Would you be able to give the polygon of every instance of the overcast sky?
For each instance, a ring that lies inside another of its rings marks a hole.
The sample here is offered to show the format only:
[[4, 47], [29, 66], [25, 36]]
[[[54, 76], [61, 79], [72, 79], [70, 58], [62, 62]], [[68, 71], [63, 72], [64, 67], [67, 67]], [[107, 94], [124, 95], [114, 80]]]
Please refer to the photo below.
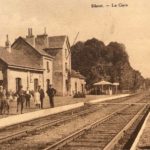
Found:
[[[0, 45], [3, 46], [5, 41], [6, 34], [8, 34], [12, 43], [17, 36], [25, 36], [27, 33], [27, 28], [32, 26], [34, 35], [44, 33], [44, 27], [47, 27], [47, 32], [50, 36], [55, 35], [69, 35], [70, 43], [72, 44], [75, 37], [78, 32], [80, 32], [77, 40], [85, 41], [86, 40], [95, 37], [107, 44], [111, 41], [117, 41], [126, 44], [126, 49], [129, 55], [131, 64], [134, 68], [140, 71], [144, 77], [150, 77], [150, 5], [149, 0], [84, 0], [0, 0]], [[101, 4], [106, 5], [106, 4], [110, 5], [112, 3], [116, 4], [121, 3], [128, 4], [128, 7], [122, 8], [114, 8], [110, 7], [98, 8], [91, 8], [91, 4], [95, 4], [99, 5]]]

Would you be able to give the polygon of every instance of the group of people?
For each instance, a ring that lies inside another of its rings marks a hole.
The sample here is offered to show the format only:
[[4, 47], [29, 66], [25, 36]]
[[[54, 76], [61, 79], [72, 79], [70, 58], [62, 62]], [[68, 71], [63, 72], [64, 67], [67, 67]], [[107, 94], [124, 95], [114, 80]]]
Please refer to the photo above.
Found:
[[[32, 96], [34, 100], [34, 102], [37, 108], [39, 108], [43, 109], [43, 105], [45, 96], [44, 90], [39, 85], [38, 88], [34, 91], [30, 91], [28, 87], [26, 91], [23, 90], [23, 86], [20, 86], [16, 93], [14, 93], [13, 97], [17, 97], [17, 113], [19, 109], [19, 105], [21, 109], [21, 113], [23, 113], [24, 103], [26, 104], [26, 108], [30, 108], [30, 104], [31, 98]], [[9, 108], [9, 99], [6, 93], [6, 90], [2, 88], [0, 88], [0, 106], [2, 111], [4, 108], [4, 104], [5, 102], [8, 106]], [[46, 92], [49, 98], [50, 107], [54, 108], [54, 97], [56, 93], [56, 91], [53, 87], [52, 89], [52, 85], [49, 85], [47, 90]]]

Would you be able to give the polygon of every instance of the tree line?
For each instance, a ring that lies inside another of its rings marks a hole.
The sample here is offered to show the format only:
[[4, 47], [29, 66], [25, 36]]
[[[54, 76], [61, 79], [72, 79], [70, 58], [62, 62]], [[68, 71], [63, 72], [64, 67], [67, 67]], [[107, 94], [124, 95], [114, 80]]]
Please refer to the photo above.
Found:
[[93, 38], [83, 42], [80, 41], [71, 47], [72, 57], [72, 68], [77, 71], [78, 71], [83, 75], [86, 77], [86, 81], [89, 86], [96, 82], [97, 82], [103, 79], [112, 82], [120, 82], [120, 87], [119, 85], [120, 90], [135, 90], [140, 89], [144, 82], [144, 79], [140, 72], [132, 68], [129, 61], [129, 57], [126, 51], [125, 45], [117, 42], [111, 42], [107, 45], [104, 44], [104, 42], [99, 40], [95, 38]]

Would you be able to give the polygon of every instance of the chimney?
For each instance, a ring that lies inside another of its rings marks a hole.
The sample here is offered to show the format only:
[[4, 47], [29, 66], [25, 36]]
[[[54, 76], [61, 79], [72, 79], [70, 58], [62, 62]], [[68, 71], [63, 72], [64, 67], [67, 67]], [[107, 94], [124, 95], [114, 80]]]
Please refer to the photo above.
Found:
[[38, 35], [37, 36], [35, 39], [35, 44], [36, 48], [40, 49], [44, 49], [48, 47], [48, 36], [46, 32], [46, 28], [44, 28], [44, 34]]
[[10, 54], [11, 52], [11, 43], [10, 43], [8, 35], [6, 35], [6, 40], [5, 45], [6, 49]]
[[35, 45], [35, 39], [33, 34], [32, 33], [32, 28], [28, 28], [28, 35], [26, 37], [26, 41], [31, 45], [34, 47]]

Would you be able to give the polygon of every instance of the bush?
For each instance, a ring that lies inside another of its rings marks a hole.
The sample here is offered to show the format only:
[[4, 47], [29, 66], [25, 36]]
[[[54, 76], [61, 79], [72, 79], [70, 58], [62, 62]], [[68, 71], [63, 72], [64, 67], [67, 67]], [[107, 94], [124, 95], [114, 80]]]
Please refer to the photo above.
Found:
[[79, 92], [77, 93], [75, 93], [73, 97], [74, 98], [85, 98], [87, 96], [83, 93]]

